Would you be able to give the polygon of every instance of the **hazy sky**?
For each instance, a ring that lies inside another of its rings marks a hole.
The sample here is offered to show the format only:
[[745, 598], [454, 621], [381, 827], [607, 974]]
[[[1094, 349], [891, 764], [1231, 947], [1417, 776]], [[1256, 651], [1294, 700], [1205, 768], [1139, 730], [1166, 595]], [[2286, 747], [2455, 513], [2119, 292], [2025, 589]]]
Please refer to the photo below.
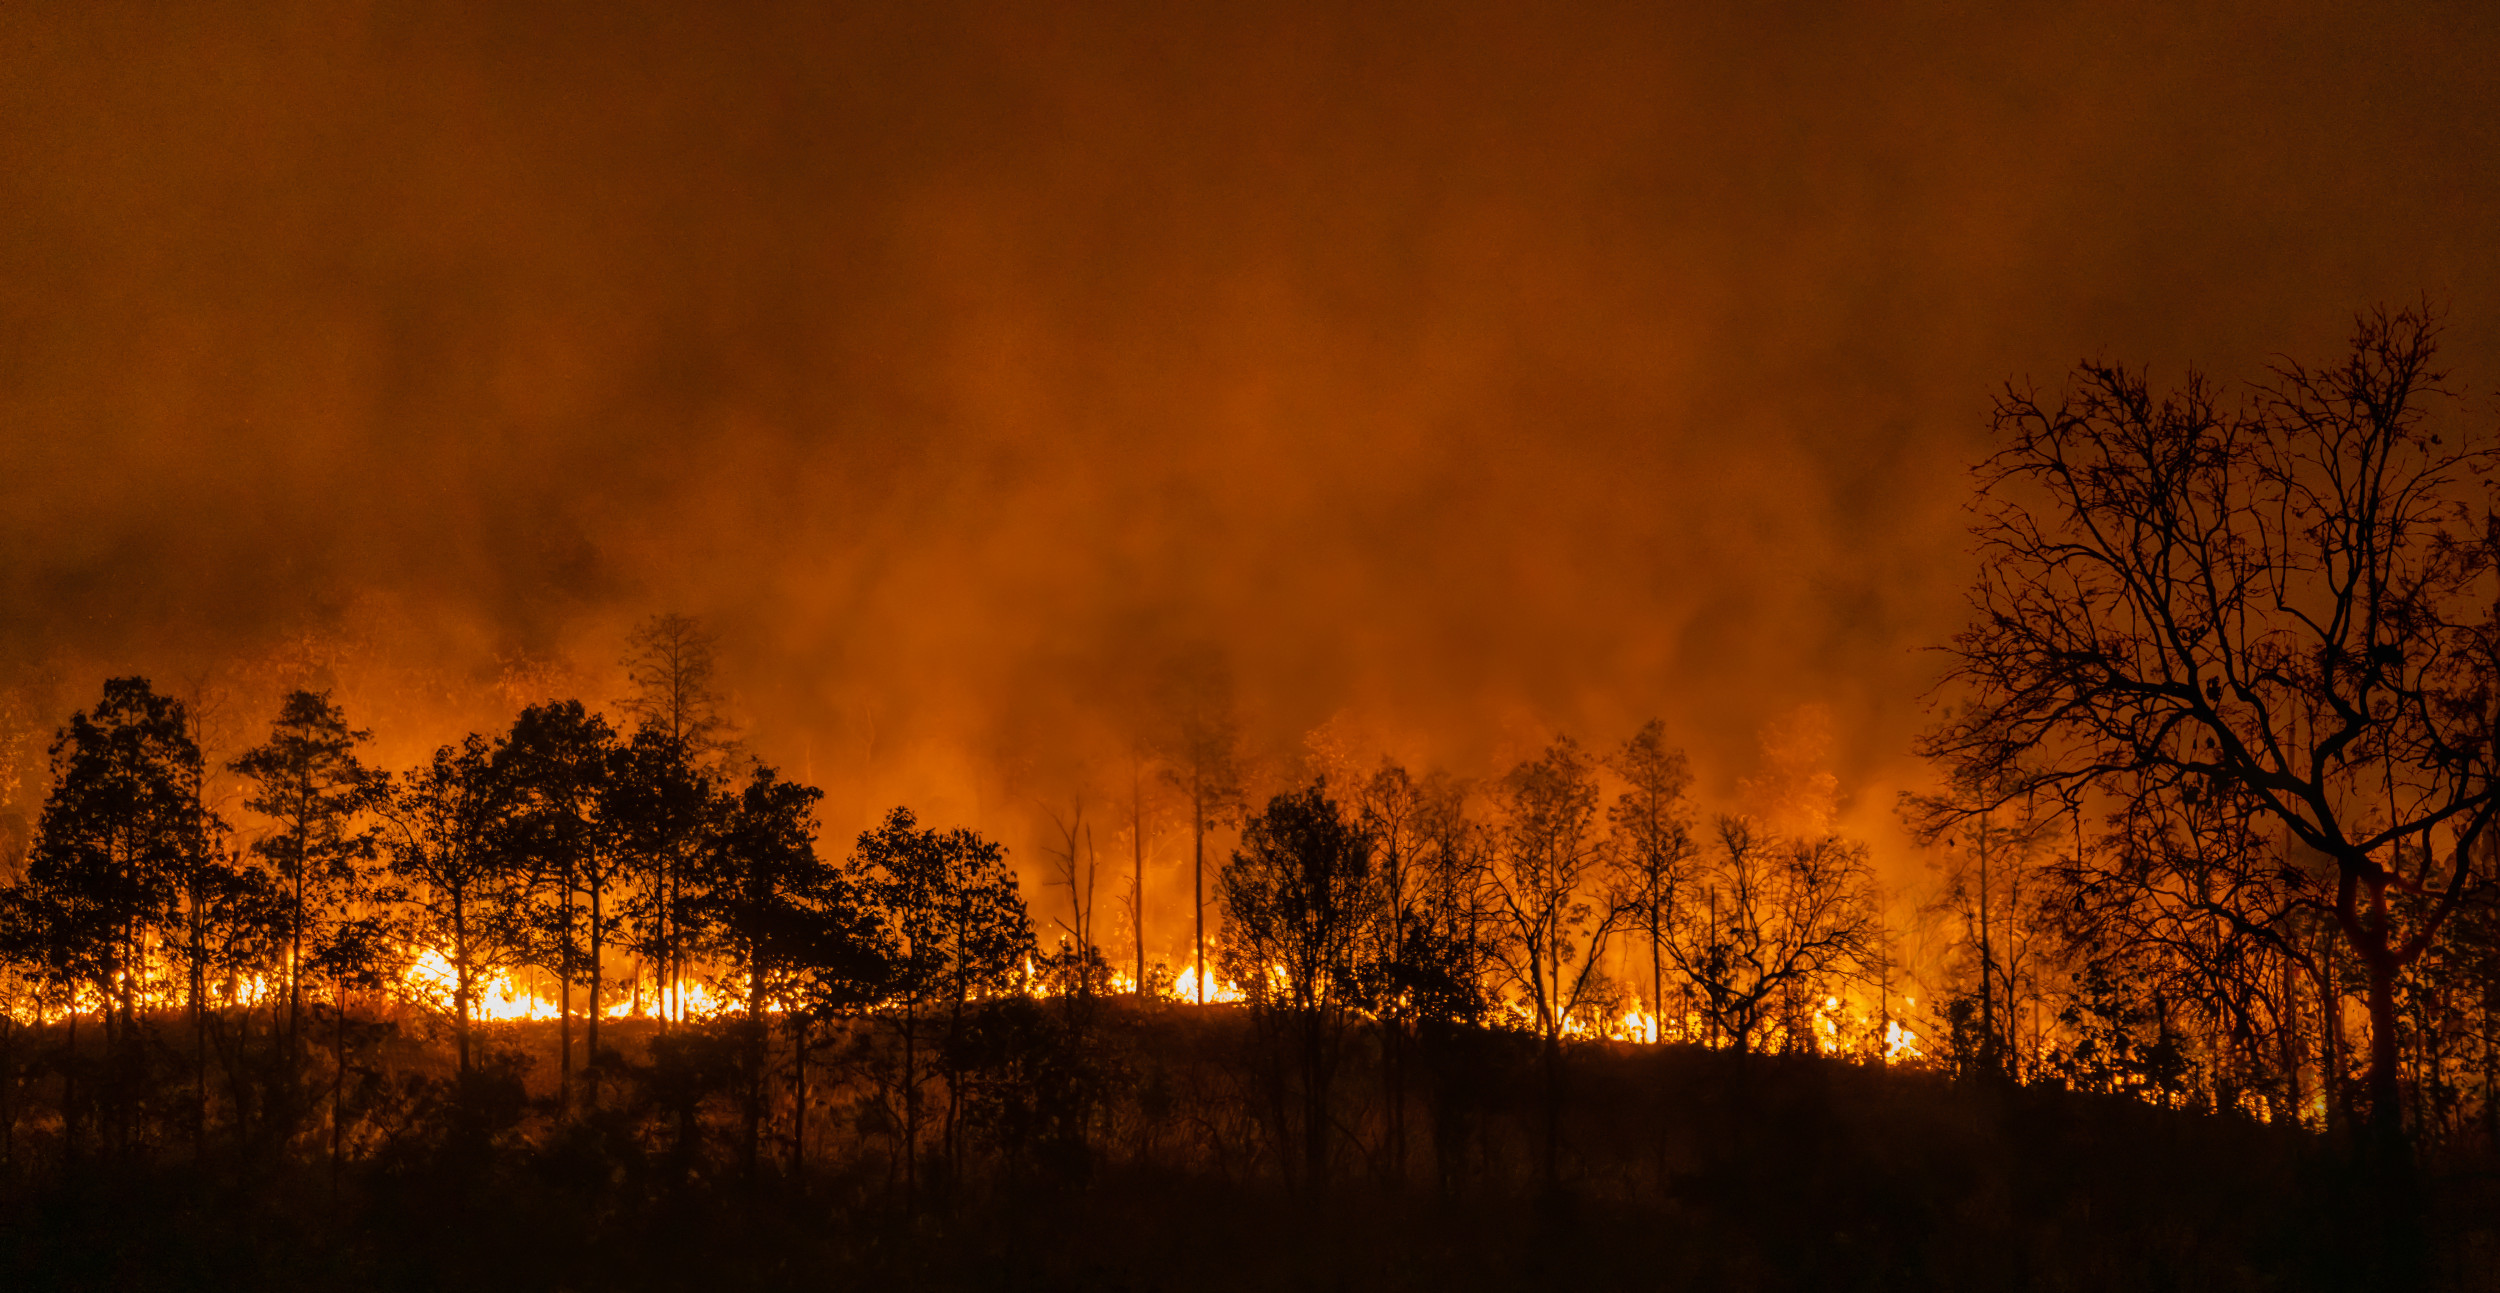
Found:
[[2248, 376], [2270, 352], [2331, 352], [2357, 306], [2427, 294], [2453, 308], [2449, 357], [2486, 424], [2500, 331], [2500, 32], [2490, 5], [2033, 6], [1188, 4], [904, 4], [13, 4], [0, 9], [0, 648], [11, 669], [67, 671], [59, 703], [86, 703], [105, 670], [196, 671], [218, 661], [351, 654], [395, 756], [475, 721], [517, 662], [606, 688], [625, 624], [669, 607], [709, 619], [756, 748], [828, 785], [830, 826], [907, 795], [981, 816], [1111, 749], [1174, 660], [1224, 660], [1258, 743], [1279, 750], [1335, 712], [1399, 750], [1477, 770], [1551, 729], [1608, 745], [1660, 714], [1721, 797], [1755, 769], [1757, 731], [1809, 703], [1829, 707], [1842, 789], [1882, 817], [1968, 574], [1959, 510], [1994, 386], [2099, 355]]

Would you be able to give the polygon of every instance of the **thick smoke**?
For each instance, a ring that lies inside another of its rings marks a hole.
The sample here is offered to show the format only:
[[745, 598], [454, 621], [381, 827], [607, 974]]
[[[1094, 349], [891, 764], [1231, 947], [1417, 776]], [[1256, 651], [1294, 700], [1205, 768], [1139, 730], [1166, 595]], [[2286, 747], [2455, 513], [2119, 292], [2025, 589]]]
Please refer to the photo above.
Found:
[[1881, 838], [1930, 678], [1969, 574], [1958, 514], [1993, 386], [2102, 354], [2246, 375], [2270, 352], [2331, 348], [2354, 306], [2424, 293], [2453, 303], [2457, 368], [2488, 371], [2500, 310], [2494, 17], [2482, 7], [2067, 8], [2011, 17], [1940, 5], [1806, 6], [1710, 19], [1631, 5], [888, 6], [17, 5], [0, 12], [0, 527], [0, 638], [24, 753], [108, 671], [139, 670], [213, 699], [239, 742], [280, 685], [336, 686], [394, 761], [557, 690], [610, 700], [626, 627], [663, 608], [707, 619], [754, 750], [825, 785], [836, 839], [899, 798], [1022, 837], [1046, 804], [1117, 784], [1181, 678], [1221, 677], [1266, 768], [1285, 768], [1317, 725], [1473, 775], [1562, 731], [1608, 746], [1655, 713], [1692, 752], [1709, 802], [1740, 808], [1801, 730], [1824, 722], [1840, 820]]

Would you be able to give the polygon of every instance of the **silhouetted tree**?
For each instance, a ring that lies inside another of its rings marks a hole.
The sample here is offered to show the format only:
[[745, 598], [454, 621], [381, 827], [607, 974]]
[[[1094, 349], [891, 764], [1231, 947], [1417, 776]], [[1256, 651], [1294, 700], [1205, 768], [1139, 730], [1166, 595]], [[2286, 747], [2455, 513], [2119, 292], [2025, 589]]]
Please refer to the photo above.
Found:
[[[1948, 806], [1918, 800], [1915, 821], [1958, 823], [1951, 834], [1927, 840], [1942, 848], [1935, 860], [1939, 885], [1928, 901], [1950, 928], [1950, 953], [1957, 961], [1942, 984], [1944, 1002], [1969, 1003], [1976, 1021], [1967, 1046], [1957, 1046], [1957, 1060], [1988, 1074], [2021, 1074], [2022, 1058], [2013, 1044], [2022, 1014], [2028, 1013], [2037, 1030], [2041, 1005], [2040, 978], [2048, 940], [2055, 932], [2050, 867], [2043, 857], [2050, 832], [2066, 814], [2040, 812], [2037, 801], [2026, 799], [1965, 817]], [[2125, 887], [2098, 884], [2085, 873], [2059, 905], [2070, 914]], [[1930, 987], [1931, 1003], [1939, 1000], [1936, 988]]]
[[1696, 876], [1677, 936], [1666, 943], [1679, 971], [1700, 996], [1714, 1037], [1743, 1055], [1754, 1050], [1768, 1028], [1777, 1026], [1783, 1048], [1809, 1054], [1815, 1049], [1813, 1007], [1871, 967], [1881, 952], [1879, 918], [1868, 852], [1864, 844], [1830, 835], [1787, 840], [1763, 834], [1744, 817], [1722, 817], [1717, 824], [1718, 848]]
[[[607, 931], [606, 894], [620, 870], [604, 809], [615, 741], [604, 718], [586, 711], [578, 700], [537, 705], [523, 711], [496, 750], [491, 766], [512, 801], [512, 844], [528, 862], [532, 959], [559, 978], [559, 1103], [569, 1105], [572, 1067], [572, 991], [577, 975], [587, 970], [592, 986], [587, 1028], [590, 1063], [597, 1065], [602, 950]], [[576, 894], [587, 897], [588, 910], [576, 910]], [[591, 1090], [596, 1101], [595, 1066]]]
[[1601, 969], [1606, 946], [1626, 913], [1616, 903], [1612, 859], [1593, 831], [1600, 796], [1593, 766], [1568, 737], [1557, 740], [1540, 758], [1516, 766], [1495, 788], [1500, 812], [1494, 826], [1495, 843], [1484, 876], [1491, 930], [1484, 944], [1504, 986], [1519, 993], [1527, 1025], [1540, 1039], [1545, 1092], [1542, 1161], [1548, 1186], [1558, 1180], [1564, 1038], [1583, 1009], [1601, 1003], [1606, 987]]
[[[743, 997], [745, 1054], [743, 1166], [751, 1174], [756, 1167], [766, 1104], [770, 1007], [778, 1002], [790, 1019], [800, 1107], [804, 1112], [808, 1020], [860, 1008], [885, 984], [887, 968], [882, 926], [855, 875], [821, 861], [815, 849], [815, 807], [823, 795], [817, 788], [781, 780], [772, 769], [761, 767], [720, 816], [700, 875], [701, 893], [688, 909], [706, 944], [723, 958], [722, 994]], [[805, 1135], [802, 1121], [793, 1139]]]
[[311, 958], [336, 959], [332, 954], [362, 940], [352, 927], [376, 852], [377, 833], [362, 820], [376, 802], [377, 780], [355, 753], [371, 732], [351, 730], [329, 695], [298, 690], [286, 696], [266, 742], [237, 758], [231, 768], [254, 783], [245, 806], [272, 824], [250, 847], [277, 879], [285, 901], [287, 1040], [291, 1049], [300, 1046], [303, 983]]
[[1146, 952], [1144, 867], [1150, 823], [1156, 819], [1146, 795], [1146, 768], [1148, 756], [1141, 742], [1132, 747], [1130, 760], [1131, 782], [1129, 835], [1132, 855], [1132, 874], [1123, 902], [1131, 927], [1134, 968], [1133, 992], [1141, 998], [1151, 995]]
[[708, 792], [706, 785], [736, 741], [715, 685], [717, 639], [698, 619], [673, 612], [652, 616], [630, 634], [624, 664], [633, 690], [617, 706], [636, 726], [632, 772], [636, 813], [633, 846], [644, 889], [637, 903], [638, 953], [655, 965], [668, 1016], [683, 1018], [682, 984], [687, 971], [680, 928], [685, 900], [685, 877], [706, 827], [699, 808]]
[[1666, 943], [1678, 920], [1678, 902], [1689, 880], [1694, 846], [1685, 798], [1692, 776], [1683, 752], [1666, 746], [1663, 723], [1652, 719], [1610, 757], [1608, 764], [1627, 785], [1607, 811], [1623, 890], [1615, 899], [1645, 935], [1651, 1015], [1651, 1043], [1663, 1040], [1667, 1014], [1665, 977]]
[[[148, 951], [160, 939], [184, 940], [183, 904], [202, 868], [211, 865], [212, 825], [198, 798], [201, 761], [179, 702], [156, 693], [144, 678], [109, 679], [95, 709], [74, 714], [51, 746], [53, 785], [44, 802], [23, 879], [12, 893], [11, 906], [21, 965], [49, 986], [70, 1019], [68, 1069], [75, 1079], [79, 987], [92, 987], [96, 1010], [105, 1025], [108, 1060], [120, 1067], [135, 1057], [138, 1004], [154, 969]], [[79, 1102], [73, 1090], [63, 1098], [64, 1127], [75, 1147]], [[116, 1101], [116, 1117], [127, 1112], [127, 1101]]]
[[656, 730], [700, 760], [713, 760], [732, 745], [735, 733], [722, 709], [723, 700], [716, 688], [716, 636], [696, 618], [673, 612], [651, 616], [628, 636], [628, 653], [622, 662], [633, 690], [616, 705], [638, 725]]
[[1385, 758], [1379, 768], [1357, 786], [1357, 815], [1375, 853], [1376, 899], [1365, 962], [1360, 968], [1362, 1004], [1377, 1024], [1381, 1045], [1380, 1062], [1389, 1176], [1404, 1179], [1408, 1144], [1406, 1083], [1409, 1053], [1415, 1034], [1435, 996], [1428, 980], [1438, 967], [1434, 965], [1433, 873], [1427, 863], [1426, 801], [1408, 770]]
[[656, 969], [662, 1018], [682, 1020], [687, 959], [697, 938], [689, 876], [700, 864], [705, 837], [719, 825], [721, 771], [699, 759], [692, 749], [658, 725], [644, 725], [616, 754], [604, 799], [604, 811], [622, 862], [631, 869], [635, 887], [627, 905], [635, 954]]
[[[1219, 895], [1228, 933], [1220, 951], [1223, 971], [1240, 989], [1271, 1049], [1289, 1058], [1294, 1080], [1277, 1084], [1297, 1096], [1301, 1180], [1316, 1190], [1328, 1181], [1332, 1086], [1352, 1014], [1362, 1000], [1360, 976], [1372, 954], [1379, 902], [1371, 838], [1327, 796], [1324, 780], [1276, 798], [1245, 821], [1241, 845], [1219, 876]], [[1295, 1137], [1286, 1119], [1278, 1118], [1279, 1153], [1291, 1175]]]
[[1069, 891], [1069, 918], [1052, 918], [1062, 931], [1060, 952], [1048, 959], [1055, 988], [1067, 995], [1072, 1010], [1081, 1010], [1093, 997], [1109, 969], [1093, 936], [1099, 866], [1090, 823], [1084, 820], [1086, 805], [1081, 794], [1073, 798], [1065, 817], [1054, 808], [1048, 812], [1057, 841], [1043, 850], [1053, 870], [1049, 882]]
[[1206, 955], [1205, 839], [1208, 832], [1241, 807], [1243, 793], [1239, 752], [1239, 736], [1224, 675], [1209, 662], [1200, 661], [1175, 684], [1174, 717], [1170, 748], [1164, 761], [1166, 780], [1185, 801], [1192, 838], [1193, 946], [1192, 960], [1197, 1004], [1205, 1004], [1209, 970]]
[[[1034, 950], [1032, 923], [1003, 847], [967, 829], [921, 828], [909, 810], [897, 807], [878, 828], [861, 833], [853, 860], [854, 874], [871, 895], [896, 948], [886, 1014], [895, 1024], [902, 1044], [903, 1157], [906, 1199], [915, 1193], [920, 1122], [918, 1058], [923, 1018], [942, 1011], [946, 1022], [944, 1057], [961, 1035], [967, 1006], [981, 997], [1011, 989]], [[950, 1069], [944, 1145], [949, 1168], [957, 1166], [961, 1078]]]
[[[1996, 403], [1997, 452], [1980, 467], [1975, 533], [1984, 567], [1973, 593], [1974, 621], [1953, 640], [1950, 684], [1967, 704], [1923, 740], [1922, 751], [1997, 794], [2134, 799], [2240, 793], [2335, 868], [2332, 918], [2368, 981], [2371, 1116], [2389, 1146], [2401, 1141], [2399, 980], [2462, 902], [2495, 810], [2495, 635], [2489, 577], [2495, 536], [2469, 528], [2492, 458], [2484, 436], [2452, 429], [2453, 445], [2427, 419], [2439, 391], [2436, 324], [2425, 309], [2361, 315], [2348, 354], [2322, 369], [2284, 360], [2238, 411], [2222, 407], [2207, 380], [2192, 371], [2178, 391], [2156, 395], [2142, 371], [2087, 363], [2057, 399], [2011, 389]], [[2249, 924], [2242, 934], [2284, 946], [2283, 932]]]
[[506, 963], [528, 940], [518, 919], [523, 876], [508, 837], [513, 807], [509, 784], [495, 773], [492, 750], [484, 738], [471, 733], [460, 744], [438, 747], [431, 760], [394, 785], [386, 801], [391, 866], [410, 898], [410, 932], [423, 946], [440, 951], [452, 970], [452, 1000], [459, 1071], [466, 1077], [473, 1065], [471, 1026], [480, 976]]

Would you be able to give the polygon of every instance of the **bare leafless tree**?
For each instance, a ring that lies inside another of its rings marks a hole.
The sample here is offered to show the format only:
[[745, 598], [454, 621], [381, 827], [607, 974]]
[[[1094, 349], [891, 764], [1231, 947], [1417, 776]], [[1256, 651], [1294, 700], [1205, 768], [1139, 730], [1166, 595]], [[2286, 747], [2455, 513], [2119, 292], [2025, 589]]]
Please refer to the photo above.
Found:
[[1649, 1042], [1664, 1041], [1666, 1021], [1665, 945], [1675, 926], [1695, 850], [1685, 797], [1692, 776], [1683, 752], [1665, 745], [1663, 724], [1654, 720], [1644, 726], [1608, 759], [1609, 766], [1627, 785], [1607, 811], [1620, 870], [1619, 905], [1625, 908], [1644, 937], [1651, 1020]]
[[1810, 1052], [1815, 1048], [1814, 1004], [1878, 967], [1882, 953], [1880, 917], [1868, 851], [1862, 843], [1831, 835], [1791, 838], [1768, 835], [1742, 817], [1721, 817], [1716, 826], [1717, 845], [1695, 878], [1675, 935], [1666, 945], [1680, 973], [1699, 996], [1713, 1039], [1744, 1055], [1775, 1033], [1783, 1049]]
[[1494, 930], [1484, 943], [1503, 989], [1514, 992], [1542, 1046], [1545, 1093], [1544, 1171], [1549, 1185], [1558, 1179], [1563, 1042], [1583, 1010], [1597, 1004], [1608, 986], [1602, 971], [1606, 947], [1627, 913], [1616, 903], [1611, 851], [1594, 831], [1599, 793], [1594, 765], [1573, 741], [1563, 737], [1537, 759], [1519, 765], [1497, 785], [1496, 844], [1484, 873], [1487, 912]]
[[[2493, 546], [2500, 529], [2475, 512], [2493, 459], [2487, 435], [2434, 425], [2428, 416], [2442, 395], [2433, 313], [2420, 308], [2360, 315], [2348, 353], [2322, 369], [2286, 360], [2235, 410], [2194, 372], [2177, 391], [2156, 395], [2142, 370], [2087, 363], [2056, 398], [2010, 388], [1995, 408], [2000, 449], [1981, 466], [1973, 527], [1982, 561], [1970, 625], [1951, 642], [1948, 686], [1962, 706], [1924, 739], [1923, 750], [1993, 796], [2058, 795], [2079, 803], [2239, 794], [2333, 867], [2332, 893], [2321, 900], [2366, 979], [2372, 1034], [2368, 1086], [2375, 1123], [2390, 1142], [2400, 1139], [2397, 982], [2459, 905], [2495, 810]], [[2295, 941], [2224, 902], [2212, 913], [2293, 955]]]

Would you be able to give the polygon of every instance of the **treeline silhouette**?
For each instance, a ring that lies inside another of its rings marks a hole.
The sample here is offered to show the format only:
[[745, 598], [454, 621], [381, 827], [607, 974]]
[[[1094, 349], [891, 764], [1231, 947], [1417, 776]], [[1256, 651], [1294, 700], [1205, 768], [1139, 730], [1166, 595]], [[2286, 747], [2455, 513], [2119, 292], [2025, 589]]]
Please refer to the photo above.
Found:
[[[538, 705], [395, 776], [363, 765], [360, 734], [324, 695], [291, 693], [263, 741], [234, 760], [256, 828], [246, 838], [202, 805], [203, 761], [177, 703], [126, 677], [60, 731], [45, 812], [0, 916], [10, 1007], [0, 1049], [0, 1145], [26, 1269], [103, 1283], [162, 1279], [193, 1256], [121, 1259], [129, 1217], [215, 1253], [219, 1279], [640, 1286], [694, 1278], [769, 1281], [788, 1264], [970, 1286], [1028, 1268], [1245, 1287], [1316, 1277], [1332, 1263], [1424, 1260], [1402, 1245], [1432, 1235], [1443, 1285], [1673, 1270], [1741, 1285], [1844, 1275], [1990, 1288], [2016, 1248], [2106, 1271], [2336, 1269], [2361, 1257], [2276, 1233], [2310, 1206], [2296, 1184], [2332, 1152], [2245, 1101], [2187, 1131], [1997, 1078], [2091, 1086], [1973, 1042], [1921, 1059], [1880, 1004], [1905, 983], [1862, 845], [1833, 836], [1780, 837], [1737, 817], [1693, 829], [1684, 762], [1653, 723], [1600, 761], [1564, 740], [1487, 786], [1386, 765], [1344, 787], [1319, 776], [1239, 816], [1238, 846], [1213, 880], [1222, 1004], [1198, 1007], [1155, 965], [1141, 989], [1071, 934], [1047, 949], [999, 844], [896, 811], [831, 861], [817, 844], [814, 790], [643, 721], [627, 736], [575, 701]], [[2194, 1240], [2160, 1239], [2152, 1213], [2079, 1227], [2013, 1211], [1958, 1239], [1937, 1210], [1997, 1206], [2034, 1188], [2062, 1211], [2079, 1197], [2163, 1199], [2210, 1222]], [[1313, 1218], [1284, 1201], [1326, 1197], [1380, 1229], [1337, 1227], [1293, 1264], [1261, 1252], [1260, 1227], [1309, 1236]], [[1071, 815], [1052, 861], [1068, 884], [1066, 930], [1086, 928], [1086, 833]], [[1123, 1230], [1206, 1227], [1224, 1270]], [[2018, 956], [2000, 1017], [2034, 1023], [2041, 997]], [[1992, 881], [2020, 895], [2024, 848], [1987, 835]], [[320, 1259], [292, 1276], [268, 1276], [269, 1246], [307, 1243]], [[514, 1018], [504, 991], [536, 978], [551, 1018]], [[1495, 1268], [1448, 1259], [1500, 1229]], [[2185, 1061], [2140, 1086], [2098, 1085], [2171, 1099]], [[1639, 1261], [1605, 1256], [1619, 1226]]]
[[[1353, 759], [1317, 737], [1301, 766], [1255, 776], [1219, 684], [1181, 688], [1123, 779], [1065, 796], [1040, 851], [1050, 892], [1029, 900], [1000, 842], [896, 809], [836, 856], [819, 837], [818, 792], [741, 752], [711, 690], [712, 640], [680, 615], [638, 629], [617, 714], [551, 701], [387, 773], [328, 693], [288, 693], [263, 740], [221, 764], [247, 788], [240, 822], [208, 807], [209, 766], [184, 707], [140, 678], [115, 678], [56, 735], [42, 811], [0, 899], [0, 1253], [61, 1282], [266, 1284], [779, 1285], [809, 1273], [955, 1287], [1711, 1281], [1719, 1286], [2482, 1287], [2500, 1141], [2500, 526], [2459, 501], [2489, 474], [2485, 438], [2429, 420], [2436, 324], [2421, 310], [2364, 315], [2350, 357], [2322, 372], [2286, 365], [2235, 414], [2197, 377], [2166, 397], [2128, 369], [2088, 365], [2061, 398], [2009, 391], [1998, 408], [2005, 449], [1981, 469], [1977, 616], [1950, 649], [1949, 706], [1922, 744], [1949, 787], [1901, 806], [1931, 860], [1931, 884], [1887, 892], [1863, 843], [1832, 831], [1830, 786], [1804, 788], [1805, 808], [1704, 818], [1687, 761], [1654, 722], [1600, 753], [1565, 739], [1484, 780]], [[1155, 832], [1187, 832], [1192, 891], [1186, 964], [1148, 959], [1145, 856]], [[1123, 916], [1128, 946], [1110, 946], [1097, 826], [1129, 845]]]

